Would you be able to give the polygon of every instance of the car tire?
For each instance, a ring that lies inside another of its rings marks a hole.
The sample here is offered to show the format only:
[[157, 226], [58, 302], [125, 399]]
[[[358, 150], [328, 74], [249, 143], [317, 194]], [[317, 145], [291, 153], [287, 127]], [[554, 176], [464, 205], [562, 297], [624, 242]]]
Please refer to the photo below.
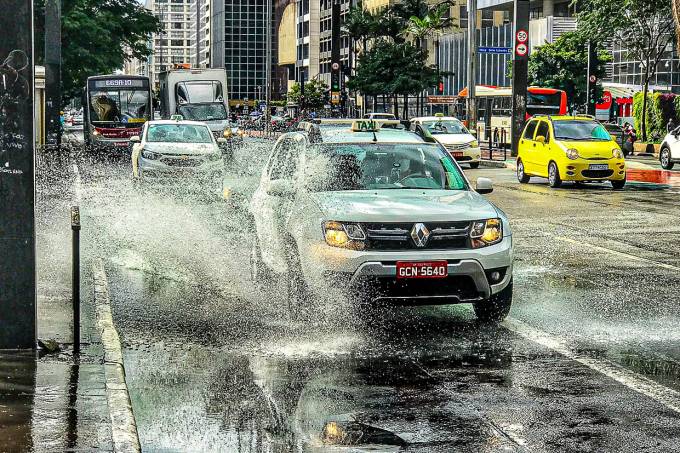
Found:
[[626, 181], [625, 177], [624, 179], [620, 180], [612, 180], [610, 181], [612, 186], [614, 190], [621, 190], [625, 187]]
[[273, 275], [271, 271], [262, 260], [260, 247], [256, 238], [252, 242], [250, 257], [250, 275], [252, 284], [259, 290], [263, 290], [270, 287], [273, 280]]
[[473, 304], [474, 312], [479, 320], [485, 322], [499, 322], [504, 320], [508, 315], [511, 308], [513, 296], [513, 282], [511, 279], [507, 286], [502, 290], [500, 292], [493, 295], [487, 300]]
[[671, 160], [671, 153], [669, 148], [667, 147], [663, 147], [660, 152], [660, 156], [659, 158], [661, 165], [661, 167], [665, 170], [670, 170], [674, 167], [674, 163]]
[[526, 175], [523, 162], [519, 159], [517, 162], [517, 178], [520, 183], [525, 184], [529, 182], [530, 180], [530, 176]]
[[562, 181], [559, 174], [559, 170], [555, 162], [550, 162], [548, 169], [548, 179], [550, 187], [554, 188], [558, 188], [562, 185]]
[[470, 162], [469, 165], [470, 169], [475, 169], [479, 168], [480, 164], [479, 162]]
[[[294, 321], [299, 321], [305, 319], [310, 313], [312, 295], [304, 278], [298, 252], [294, 245], [287, 251], [287, 259], [288, 271], [285, 275], [289, 318]], [[293, 241], [291, 237], [289, 241]]]

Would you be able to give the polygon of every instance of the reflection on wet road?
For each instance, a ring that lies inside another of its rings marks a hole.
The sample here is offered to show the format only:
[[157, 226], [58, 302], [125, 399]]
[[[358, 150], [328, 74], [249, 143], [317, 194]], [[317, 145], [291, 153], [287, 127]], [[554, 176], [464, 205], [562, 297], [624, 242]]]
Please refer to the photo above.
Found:
[[[594, 187], [552, 190], [539, 183], [520, 186], [509, 169], [482, 169], [468, 172], [471, 179], [484, 175], [495, 179], [496, 191], [489, 197], [512, 218], [516, 246], [515, 303], [510, 322], [500, 326], [479, 324], [468, 306], [404, 308], [358, 312], [349, 301], [329, 295], [318, 303], [315, 319], [307, 323], [291, 323], [284, 314], [281, 283], [261, 294], [250, 281], [247, 270], [251, 223], [243, 210], [223, 203], [217, 196], [131, 188], [125, 165], [91, 163], [81, 167], [84, 223], [89, 225], [87, 253], [105, 257], [116, 324], [124, 340], [126, 373], [143, 447], [148, 451], [232, 451], [255, 452], [329, 451], [321, 436], [325, 427], [370, 426], [393, 432], [395, 443], [369, 436], [359, 450], [369, 450], [368, 442], [379, 440], [378, 451], [676, 451], [680, 415], [656, 398], [573, 359], [576, 355], [621, 368], [662, 388], [670, 399], [680, 387], [680, 337], [677, 332], [680, 252], [671, 246], [680, 239], [678, 195], [662, 185], [639, 191], [635, 186], [620, 192]], [[575, 355], [567, 356], [516, 331], [520, 322], [559, 342]], [[250, 144], [247, 153], [266, 155], [266, 146]], [[336, 451], [358, 451], [349, 447], [335, 447]]]

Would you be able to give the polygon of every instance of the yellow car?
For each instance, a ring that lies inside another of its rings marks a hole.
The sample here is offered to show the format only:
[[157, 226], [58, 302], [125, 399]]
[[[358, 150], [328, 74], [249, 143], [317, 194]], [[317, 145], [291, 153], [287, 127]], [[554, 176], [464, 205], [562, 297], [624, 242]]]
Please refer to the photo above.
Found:
[[623, 152], [602, 124], [589, 116], [535, 116], [530, 119], [525, 127], [518, 146], [517, 169], [517, 177], [520, 183], [528, 183], [532, 176], [548, 178], [550, 187], [559, 187], [563, 181], [585, 182], [590, 181], [610, 181], [614, 189], [622, 189], [626, 182], [626, 168]]

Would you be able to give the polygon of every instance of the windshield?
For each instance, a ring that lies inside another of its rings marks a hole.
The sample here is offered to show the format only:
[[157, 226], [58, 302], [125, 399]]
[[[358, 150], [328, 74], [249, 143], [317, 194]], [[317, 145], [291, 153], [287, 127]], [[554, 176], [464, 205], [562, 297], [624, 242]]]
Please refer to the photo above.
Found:
[[223, 102], [223, 95], [222, 84], [218, 81], [188, 81], [188, 82], [179, 82], [176, 89], [177, 91], [178, 103], [196, 104], [201, 103], [206, 103]]
[[159, 125], [150, 125], [147, 135], [147, 142], [189, 143], [212, 143], [212, 135], [209, 129], [205, 126], [181, 124], [163, 124]]
[[527, 114], [531, 116], [537, 114], [557, 114], [560, 112], [561, 98], [562, 100], [561, 92], [550, 94], [537, 94], [529, 91], [527, 94]]
[[148, 90], [116, 90], [108, 89], [106, 90], [91, 90], [90, 99], [90, 114], [92, 123], [101, 122], [142, 123], [150, 119], [150, 96]]
[[434, 121], [424, 121], [423, 124], [432, 135], [445, 134], [469, 134], [469, 132], [463, 125], [460, 121], [452, 120], [438, 120]]
[[178, 111], [185, 119], [193, 121], [202, 121], [223, 120], [227, 120], [227, 112], [223, 103], [214, 103], [212, 104], [186, 105], [179, 106]]
[[612, 139], [610, 135], [605, 128], [598, 122], [586, 120], [578, 120], [576, 121], [554, 121], [553, 124], [555, 138], [559, 140], [572, 140], [605, 141], [611, 141]]
[[314, 192], [353, 190], [392, 189], [428, 189], [463, 190], [467, 189], [467, 184], [460, 170], [448, 154], [435, 145], [425, 144], [325, 144], [312, 147], [305, 172], [305, 181], [307, 189]]

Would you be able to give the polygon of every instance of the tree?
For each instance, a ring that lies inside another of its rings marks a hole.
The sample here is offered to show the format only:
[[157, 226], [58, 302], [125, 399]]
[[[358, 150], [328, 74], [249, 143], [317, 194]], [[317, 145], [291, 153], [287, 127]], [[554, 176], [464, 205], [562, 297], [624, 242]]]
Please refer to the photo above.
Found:
[[656, 73], [658, 64], [674, 38], [674, 22], [671, 4], [671, 0], [623, 0], [616, 2], [609, 0], [577, 0], [579, 28], [588, 38], [595, 42], [603, 42], [609, 39], [615, 42], [623, 43], [626, 47], [631, 60], [640, 62], [643, 74], [641, 82], [643, 86], [643, 94], [641, 136], [644, 142], [647, 138], [646, 122], [647, 96], [650, 81]]
[[[64, 0], [62, 7], [62, 96], [65, 103], [80, 95], [88, 77], [93, 75], [108, 74], [123, 68], [124, 62], [135, 58], [145, 60], [151, 52], [149, 44], [152, 33], [161, 31], [160, 21], [136, 0]], [[35, 5], [37, 18], [44, 17], [45, 0], [36, 0]], [[39, 33], [36, 38], [36, 49], [42, 49], [44, 40]]]
[[[326, 94], [329, 88], [324, 82], [316, 79], [314, 79], [305, 83], [304, 106], [311, 109], [319, 109], [324, 107]], [[299, 83], [295, 83], [287, 94], [287, 101], [295, 103], [299, 105], [302, 104], [301, 99], [302, 94]]]
[[[587, 44], [587, 37], [578, 32], [566, 32], [552, 43], [547, 43], [536, 48], [529, 58], [528, 71], [529, 84], [548, 87], [564, 90], [567, 95], [570, 112], [586, 103], [588, 81], [587, 80], [588, 51]], [[606, 74], [606, 65], [612, 58], [606, 50], [599, 50], [597, 66], [593, 69], [593, 73], [598, 79], [602, 79]]]

